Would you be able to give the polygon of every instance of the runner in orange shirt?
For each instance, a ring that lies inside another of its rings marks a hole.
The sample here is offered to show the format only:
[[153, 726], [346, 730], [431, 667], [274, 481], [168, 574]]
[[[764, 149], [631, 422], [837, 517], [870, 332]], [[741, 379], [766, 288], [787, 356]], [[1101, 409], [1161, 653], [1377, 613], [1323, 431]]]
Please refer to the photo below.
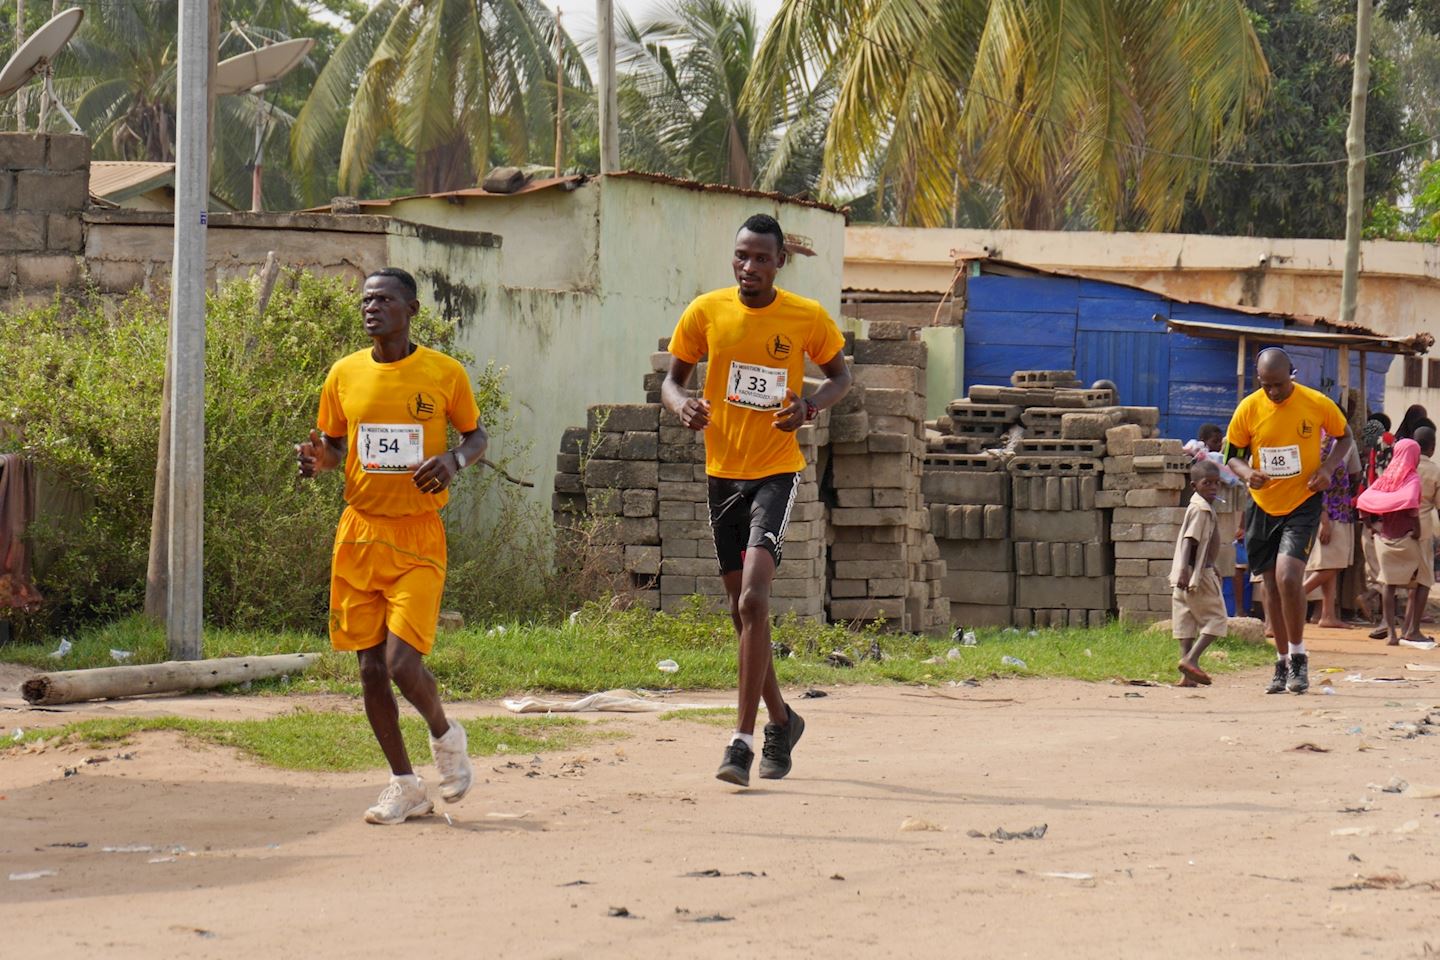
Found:
[[[758, 704], [763, 695], [768, 715], [759, 775], [768, 779], [784, 778], [791, 770], [791, 751], [804, 732], [804, 720], [785, 704], [773, 668], [769, 619], [772, 579], [781, 558], [787, 524], [806, 464], [794, 432], [819, 412], [842, 399], [853, 381], [842, 351], [844, 339], [820, 303], [774, 287], [775, 276], [786, 261], [784, 234], [775, 218], [763, 214], [749, 217], [736, 235], [732, 265], [737, 285], [698, 296], [683, 313], [670, 344], [672, 363], [662, 387], [662, 402], [690, 430], [705, 431], [710, 517], [718, 561], [740, 642], [737, 728], [729, 740], [717, 779], [748, 787]], [[805, 356], [819, 363], [828, 379], [812, 396], [802, 398]], [[691, 398], [685, 386], [700, 359], [709, 358], [702, 398]]]
[[[467, 373], [456, 360], [410, 341], [410, 324], [419, 307], [414, 279], [402, 269], [384, 268], [366, 278], [362, 298], [363, 324], [374, 345], [335, 362], [322, 389], [317, 429], [295, 448], [301, 478], [344, 466], [346, 508], [338, 525], [332, 561], [329, 631], [334, 649], [357, 651], [367, 718], [392, 770], [391, 782], [364, 817], [375, 824], [393, 824], [431, 812], [433, 805], [412, 766], [402, 737], [391, 680], [426, 720], [444, 801], [459, 801], [473, 780], [464, 727], [447, 719], [435, 681], [421, 659], [433, 646], [445, 580], [446, 541], [438, 510], [448, 501], [448, 488], [456, 473], [483, 456], [488, 443]], [[461, 445], [447, 450], [447, 422], [462, 435]]]

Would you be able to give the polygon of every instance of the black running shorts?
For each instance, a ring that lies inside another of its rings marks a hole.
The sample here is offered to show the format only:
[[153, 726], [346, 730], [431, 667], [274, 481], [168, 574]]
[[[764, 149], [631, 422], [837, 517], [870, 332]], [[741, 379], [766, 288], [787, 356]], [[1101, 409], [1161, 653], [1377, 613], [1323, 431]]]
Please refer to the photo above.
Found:
[[801, 481], [800, 473], [785, 473], [752, 480], [742, 480], [708, 477], [708, 503], [716, 553], [722, 575], [742, 569], [746, 549], [758, 547], [769, 551], [779, 566], [786, 529]]
[[1321, 493], [1316, 493], [1287, 515], [1273, 516], [1265, 512], [1253, 503], [1247, 508], [1245, 543], [1251, 573], [1264, 573], [1273, 568], [1279, 555], [1284, 554], [1306, 562], [1317, 536], [1323, 506]]

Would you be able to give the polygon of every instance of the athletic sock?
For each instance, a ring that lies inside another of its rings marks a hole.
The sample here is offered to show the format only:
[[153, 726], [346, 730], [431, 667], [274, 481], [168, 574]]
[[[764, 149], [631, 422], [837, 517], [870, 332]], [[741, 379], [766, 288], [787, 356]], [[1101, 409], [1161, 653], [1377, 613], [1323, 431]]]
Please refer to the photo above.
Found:
[[1279, 662], [1288, 662], [1290, 656], [1277, 653], [1276, 660]]
[[746, 747], [753, 752], [754, 744], [754, 735], [736, 732], [732, 734], [729, 743], [733, 743], [738, 740], [744, 743]]
[[1297, 654], [1306, 655], [1307, 651], [1303, 641], [1299, 643], [1292, 643], [1290, 646], [1290, 650], [1291, 654]]

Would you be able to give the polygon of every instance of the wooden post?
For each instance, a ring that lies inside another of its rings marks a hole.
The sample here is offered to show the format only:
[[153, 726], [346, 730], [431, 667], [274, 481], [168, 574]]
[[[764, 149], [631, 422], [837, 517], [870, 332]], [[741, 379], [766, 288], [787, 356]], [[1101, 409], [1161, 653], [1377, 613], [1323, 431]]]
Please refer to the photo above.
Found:
[[1350, 382], [1350, 349], [1348, 345], [1341, 345], [1338, 349], [1339, 368], [1338, 373], [1338, 385], [1342, 403], [1347, 401]]
[[1367, 421], [1369, 417], [1367, 378], [1368, 357], [1366, 352], [1360, 350], [1359, 355], [1359, 387], [1362, 398], [1362, 405], [1365, 411]]
[[561, 25], [561, 11], [557, 8], [555, 15], [555, 45], [556, 95], [556, 111], [554, 173], [556, 177], [562, 176], [563, 152], [563, 129], [564, 109], [563, 90], [565, 81], [563, 67], [564, 52], [563, 35]]
[[1245, 393], [1246, 341], [1246, 336], [1242, 334], [1237, 338], [1237, 366], [1236, 370], [1237, 380], [1237, 402], [1244, 399]]
[[29, 704], [50, 705], [161, 693], [178, 693], [300, 673], [320, 659], [317, 653], [299, 653], [252, 657], [243, 657], [76, 670], [42, 674], [22, 683], [22, 695]]

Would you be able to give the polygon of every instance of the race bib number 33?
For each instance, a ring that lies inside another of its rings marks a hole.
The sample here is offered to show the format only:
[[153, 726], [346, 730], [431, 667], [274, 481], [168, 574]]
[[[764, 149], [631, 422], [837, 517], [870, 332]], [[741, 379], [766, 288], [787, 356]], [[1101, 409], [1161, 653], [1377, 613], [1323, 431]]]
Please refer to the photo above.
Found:
[[362, 424], [358, 427], [357, 452], [362, 469], [368, 473], [410, 473], [423, 462], [423, 427], [413, 424]]
[[1298, 445], [1280, 447], [1260, 447], [1260, 470], [1269, 477], [1277, 479], [1298, 476], [1301, 471], [1300, 449]]
[[787, 390], [787, 370], [732, 361], [727, 384], [726, 399], [730, 404], [754, 410], [779, 410], [784, 403]]

